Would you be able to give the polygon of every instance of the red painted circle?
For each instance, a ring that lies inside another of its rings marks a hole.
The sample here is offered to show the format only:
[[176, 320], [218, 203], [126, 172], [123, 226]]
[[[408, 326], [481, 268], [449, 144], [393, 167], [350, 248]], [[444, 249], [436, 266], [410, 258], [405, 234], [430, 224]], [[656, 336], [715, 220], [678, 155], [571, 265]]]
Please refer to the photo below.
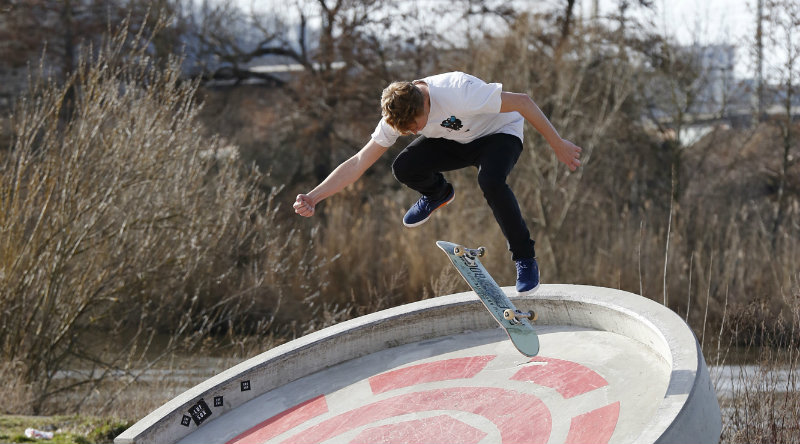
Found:
[[[298, 428], [298, 432], [280, 441], [285, 444], [320, 444], [347, 433], [357, 433], [349, 444], [372, 443], [395, 444], [413, 442], [421, 444], [441, 442], [475, 444], [485, 437], [486, 433], [450, 415], [463, 413], [481, 416], [495, 425], [504, 444], [532, 444], [549, 442], [552, 426], [551, 414], [546, 405], [535, 395], [503, 388], [461, 386], [429, 389], [400, 394], [372, 402], [326, 419], [310, 427], [302, 427], [306, 422], [330, 413], [325, 395], [308, 400], [261, 423], [233, 439], [228, 444], [260, 444]], [[368, 379], [374, 396], [433, 382], [474, 379], [495, 357], [491, 355], [442, 360], [406, 367], [381, 374]], [[538, 357], [511, 377], [512, 381], [525, 381], [554, 389], [566, 400], [608, 385], [602, 376], [579, 363], [551, 358]], [[572, 444], [584, 442], [608, 443], [619, 419], [620, 403], [616, 402], [572, 418], [566, 442]], [[426, 417], [402, 420], [402, 415], [429, 413]], [[398, 422], [386, 425], [393, 418], [399, 418]]]

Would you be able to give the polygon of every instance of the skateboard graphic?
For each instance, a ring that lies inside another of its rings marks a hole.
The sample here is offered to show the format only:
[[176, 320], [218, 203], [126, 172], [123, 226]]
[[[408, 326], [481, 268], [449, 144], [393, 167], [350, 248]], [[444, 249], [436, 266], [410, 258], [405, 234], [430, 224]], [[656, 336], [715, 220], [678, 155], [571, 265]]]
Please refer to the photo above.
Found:
[[517, 309], [487, 271], [478, 258], [485, 254], [485, 248], [471, 249], [447, 241], [437, 241], [437, 246], [447, 254], [453, 264], [495, 319], [505, 330], [515, 347], [523, 354], [530, 357], [536, 356], [539, 351], [539, 342], [538, 337], [530, 322], [538, 320], [535, 311], [524, 312]]

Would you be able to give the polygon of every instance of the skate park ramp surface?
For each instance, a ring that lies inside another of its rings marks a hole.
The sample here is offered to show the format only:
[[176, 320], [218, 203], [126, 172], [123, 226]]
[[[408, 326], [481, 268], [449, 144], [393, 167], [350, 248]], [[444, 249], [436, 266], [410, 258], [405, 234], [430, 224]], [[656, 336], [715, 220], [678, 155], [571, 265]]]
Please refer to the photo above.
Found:
[[332, 326], [270, 350], [225, 371], [172, 399], [121, 434], [114, 443], [286, 443], [404, 444], [569, 443], [718, 443], [721, 430], [720, 410], [698, 342], [688, 326], [676, 314], [654, 301], [623, 291], [590, 286], [542, 285], [536, 294], [518, 298], [513, 288], [503, 288], [519, 310], [535, 310], [540, 317], [535, 325], [542, 347], [539, 356], [530, 359], [520, 354], [472, 291], [444, 296], [378, 312]]

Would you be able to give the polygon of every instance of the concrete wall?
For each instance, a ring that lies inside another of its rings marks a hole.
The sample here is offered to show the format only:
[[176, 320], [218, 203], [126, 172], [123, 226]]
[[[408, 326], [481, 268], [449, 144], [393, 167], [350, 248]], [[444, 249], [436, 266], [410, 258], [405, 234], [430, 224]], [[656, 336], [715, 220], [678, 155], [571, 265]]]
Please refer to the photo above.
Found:
[[[202, 399], [209, 400], [224, 392], [224, 405], [214, 407], [213, 416], [217, 417], [264, 393], [325, 368], [387, 348], [467, 331], [495, 328], [496, 323], [471, 291], [427, 300], [375, 313], [336, 325], [275, 348], [242, 363], [188, 390], [145, 417], [117, 438], [114, 443], [173, 443], [194, 430], [194, 424], [185, 425], [188, 411]], [[646, 344], [672, 368], [667, 390], [650, 425], [635, 441], [642, 443], [718, 442], [721, 430], [720, 410], [698, 342], [689, 328], [676, 314], [656, 302], [622, 291], [596, 287], [564, 285], [543, 285], [535, 295], [516, 299], [513, 288], [504, 288], [520, 310], [533, 309], [539, 313], [539, 325], [565, 325], [590, 328], [617, 333]], [[242, 381], [250, 381], [246, 391], [241, 388]]]

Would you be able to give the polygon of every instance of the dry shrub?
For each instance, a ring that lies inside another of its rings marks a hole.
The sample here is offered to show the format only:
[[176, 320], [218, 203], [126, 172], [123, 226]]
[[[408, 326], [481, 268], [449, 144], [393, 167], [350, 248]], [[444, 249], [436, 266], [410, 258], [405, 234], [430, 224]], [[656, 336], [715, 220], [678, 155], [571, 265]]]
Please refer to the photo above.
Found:
[[[275, 189], [266, 193], [258, 189], [259, 172], [239, 166], [233, 149], [218, 138], [206, 137], [197, 119], [196, 84], [184, 81], [178, 58], [158, 67], [148, 55], [149, 41], [129, 34], [124, 26], [99, 52], [93, 62], [87, 54], [73, 77], [63, 86], [43, 80], [35, 83], [13, 112], [14, 140], [0, 167], [0, 355], [3, 361], [14, 363], [20, 386], [30, 388], [31, 400], [16, 413], [77, 410], [100, 384], [112, 377], [126, 384], [135, 384], [141, 374], [174, 350], [191, 350], [213, 334], [217, 344], [235, 344], [237, 352], [252, 353], [252, 347], [235, 340], [245, 334], [254, 335], [258, 347], [267, 345], [280, 304], [293, 302], [287, 295], [319, 293], [319, 281], [307, 279], [311, 275], [320, 276], [319, 265], [298, 232], [282, 226], [274, 216], [284, 210], [274, 202]], [[72, 393], [70, 405], [47, 404], [58, 393]], [[106, 408], [113, 405], [117, 392], [104, 398]]]
[[[784, 316], [774, 317], [772, 309], [762, 301], [755, 301], [743, 307], [735, 307], [729, 319], [733, 333], [731, 342], [744, 344], [743, 354], [756, 356], [742, 363], [725, 364], [725, 354], [717, 354], [715, 373], [723, 416], [722, 442], [733, 443], [771, 442], [776, 443], [797, 442], [800, 435], [800, 343], [797, 338], [800, 322], [800, 275], [795, 275], [793, 288], [783, 294], [784, 301], [790, 309]], [[760, 320], [760, 324], [753, 328], [753, 319]], [[719, 381], [733, 381], [723, 386]]]
[[4, 402], [0, 413], [5, 414], [13, 414], [28, 409], [33, 400], [31, 385], [24, 380], [24, 376], [25, 363], [20, 361], [4, 361], [0, 363], [0, 380], [4, 395]]

